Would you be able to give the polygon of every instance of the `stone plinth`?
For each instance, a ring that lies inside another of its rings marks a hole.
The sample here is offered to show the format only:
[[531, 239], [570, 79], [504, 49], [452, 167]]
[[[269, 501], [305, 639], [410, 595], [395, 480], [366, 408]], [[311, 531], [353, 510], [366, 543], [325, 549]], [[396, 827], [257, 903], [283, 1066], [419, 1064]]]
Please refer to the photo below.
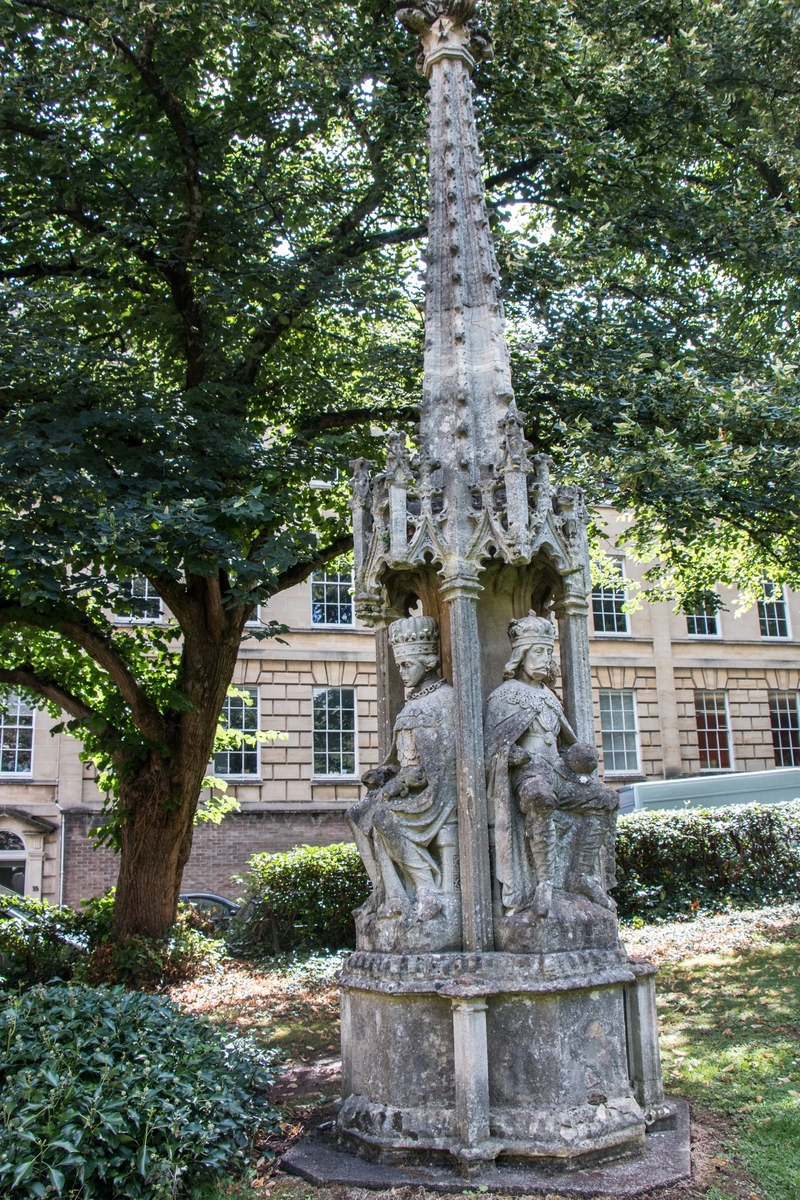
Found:
[[623, 949], [618, 948], [519, 954], [502, 953], [393, 955], [355, 952], [342, 973], [343, 1104], [337, 1120], [340, 1133], [361, 1155], [387, 1162], [440, 1156], [472, 1163], [495, 1160], [585, 1164], [613, 1155], [642, 1153], [646, 1118], [631, 1089], [628, 1060], [642, 1061], [642, 1051], [626, 1045], [625, 990], [636, 987], [636, 975]]

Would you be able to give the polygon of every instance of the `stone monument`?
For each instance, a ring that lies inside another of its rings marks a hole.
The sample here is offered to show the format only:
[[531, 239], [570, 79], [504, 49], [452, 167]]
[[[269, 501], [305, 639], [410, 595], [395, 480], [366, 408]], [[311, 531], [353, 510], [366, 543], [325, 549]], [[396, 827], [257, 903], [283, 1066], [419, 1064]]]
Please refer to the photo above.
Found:
[[[505, 1162], [576, 1168], [644, 1153], [647, 1130], [664, 1129], [674, 1117], [661, 1083], [652, 967], [629, 958], [620, 941], [612, 897], [617, 795], [597, 779], [588, 635], [589, 562], [584, 501], [578, 488], [551, 484], [548, 457], [531, 453], [512, 389], [497, 269], [484, 194], [470, 78], [476, 60], [491, 54], [488, 32], [473, 20], [474, 0], [428, 0], [397, 15], [419, 37], [419, 68], [429, 82], [430, 210], [426, 288], [424, 382], [415, 447], [400, 432], [389, 436], [384, 471], [363, 459], [354, 462], [355, 603], [361, 617], [376, 628], [383, 765], [364, 776], [367, 793], [347, 814], [374, 890], [357, 914], [357, 948], [341, 972], [343, 1099], [337, 1118], [338, 1145], [374, 1162], [411, 1165], [440, 1162], [468, 1175]], [[560, 698], [556, 691], [555, 640], [560, 654]]]

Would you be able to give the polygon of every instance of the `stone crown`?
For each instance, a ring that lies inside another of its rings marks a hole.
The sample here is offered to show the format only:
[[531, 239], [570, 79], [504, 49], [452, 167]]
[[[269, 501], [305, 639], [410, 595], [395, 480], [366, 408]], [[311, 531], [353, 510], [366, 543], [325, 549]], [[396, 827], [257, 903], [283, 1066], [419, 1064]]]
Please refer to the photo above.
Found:
[[532, 609], [525, 618], [510, 621], [508, 628], [508, 633], [514, 648], [530, 646], [536, 644], [545, 644], [552, 647], [555, 639], [555, 628], [549, 619], [538, 616]]
[[389, 626], [388, 635], [390, 643], [393, 648], [402, 648], [414, 651], [418, 653], [429, 653], [436, 654], [438, 650], [439, 634], [438, 624], [433, 618], [423, 616], [406, 618], [395, 621]]

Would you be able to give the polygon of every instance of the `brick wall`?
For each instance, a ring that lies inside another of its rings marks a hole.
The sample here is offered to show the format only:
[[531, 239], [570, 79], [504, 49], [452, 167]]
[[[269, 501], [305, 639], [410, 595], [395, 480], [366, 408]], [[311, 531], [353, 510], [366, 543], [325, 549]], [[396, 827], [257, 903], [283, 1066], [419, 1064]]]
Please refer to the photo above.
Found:
[[[231, 882], [231, 876], [243, 872], [251, 855], [261, 851], [279, 852], [301, 844], [326, 845], [352, 839], [342, 813], [337, 811], [282, 813], [253, 811], [230, 814], [220, 825], [202, 824], [195, 829], [192, 855], [184, 873], [182, 888], [187, 891], [210, 891], [234, 898], [242, 890]], [[76, 907], [83, 898], [102, 894], [115, 883], [118, 866], [117, 856], [107, 849], [94, 850], [89, 835], [90, 828], [97, 823], [97, 814], [86, 810], [71, 810], [66, 815], [66, 837], [64, 902]]]

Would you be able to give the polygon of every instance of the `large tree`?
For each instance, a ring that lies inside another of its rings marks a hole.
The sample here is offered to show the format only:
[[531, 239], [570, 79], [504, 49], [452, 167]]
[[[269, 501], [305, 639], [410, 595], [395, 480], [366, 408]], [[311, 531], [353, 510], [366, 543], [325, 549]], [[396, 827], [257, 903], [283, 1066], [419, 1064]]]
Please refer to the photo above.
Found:
[[[370, 452], [370, 423], [412, 422], [421, 362], [419, 255], [426, 218], [424, 82], [415, 74], [410, 44], [387, 2], [208, 0], [177, 4], [3, 0], [6, 30], [0, 115], [0, 239], [2, 294], [0, 496], [0, 681], [62, 708], [110, 788], [109, 829], [121, 850], [115, 932], [159, 934], [172, 921], [199, 793], [244, 625], [256, 605], [339, 553], [348, 543], [344, 488], [315, 489], [356, 452]], [[476, 72], [476, 96], [515, 350], [516, 383], [532, 440], [599, 498], [610, 496], [639, 513], [639, 544], [660, 551], [674, 592], [690, 597], [716, 575], [748, 583], [764, 571], [798, 581], [797, 410], [791, 361], [795, 351], [798, 34], [793, 8], [773, 0], [722, 4], [707, 0], [498, 0], [487, 7], [497, 58]], [[112, 613], [132, 609], [126, 583], [144, 574], [174, 615], [176, 640], [152, 628], [115, 625]]]
[[798, 399], [800, 244], [800, 20], [796, 6], [775, 0], [578, 0], [569, 3], [499, 4], [495, 26], [498, 58], [486, 113], [504, 112], [485, 124], [494, 177], [506, 181], [506, 197], [526, 205], [516, 236], [503, 239], [504, 265], [516, 335], [515, 383], [533, 441], [581, 480], [591, 497], [633, 510], [632, 547], [658, 563], [652, 573], [667, 595], [691, 605], [718, 580], [758, 595], [762, 572], [797, 586], [800, 581], [800, 406]]
[[[424, 191], [414, 170], [395, 171], [398, 158], [423, 167], [416, 82], [402, 33], [385, 11], [377, 38], [372, 9], [301, 3], [77, 4], [74, 10], [42, 2], [3, 5], [14, 29], [4, 48], [4, 96], [0, 110], [3, 267], [2, 405], [4, 425], [0, 464], [0, 681], [63, 709], [111, 794], [106, 831], [120, 848], [115, 933], [159, 935], [174, 919], [182, 870], [189, 856], [195, 810], [245, 623], [257, 604], [349, 548], [345, 486], [320, 489], [362, 444], [347, 432], [379, 419], [391, 408], [406, 416], [416, 367], [418, 313], [400, 286], [419, 226]], [[129, 581], [144, 575], [175, 618], [172, 631], [114, 622], [114, 614], [138, 615]]]

